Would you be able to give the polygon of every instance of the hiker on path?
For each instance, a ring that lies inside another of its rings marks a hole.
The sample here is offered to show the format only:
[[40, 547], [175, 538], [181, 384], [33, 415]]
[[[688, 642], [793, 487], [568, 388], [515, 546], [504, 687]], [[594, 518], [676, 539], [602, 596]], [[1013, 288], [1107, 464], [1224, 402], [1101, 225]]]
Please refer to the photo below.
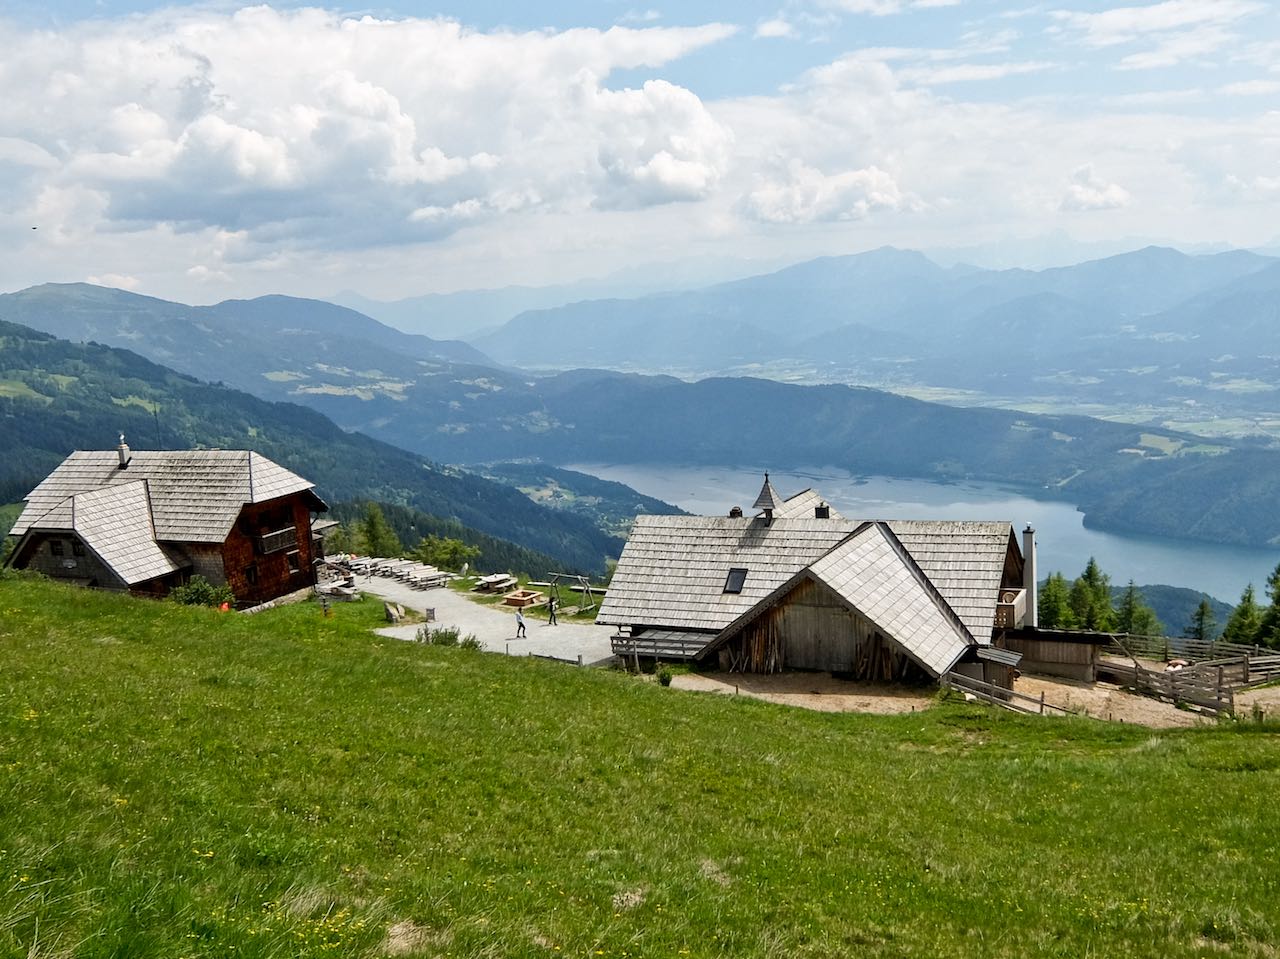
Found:
[[522, 610], [523, 609], [517, 608], [516, 613], [516, 639], [526, 638], [526, 625]]
[[558, 623], [556, 613], [556, 608], [557, 604], [554, 597], [548, 600], [548, 625], [557, 625]]

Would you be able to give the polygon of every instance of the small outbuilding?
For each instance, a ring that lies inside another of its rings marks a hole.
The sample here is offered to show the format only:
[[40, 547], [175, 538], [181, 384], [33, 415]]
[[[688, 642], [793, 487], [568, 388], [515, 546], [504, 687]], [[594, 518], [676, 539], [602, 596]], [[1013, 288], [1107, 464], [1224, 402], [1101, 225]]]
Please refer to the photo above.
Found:
[[239, 605], [256, 605], [314, 583], [314, 563], [323, 553], [320, 537], [313, 534], [313, 515], [328, 510], [310, 482], [251, 450], [130, 451], [122, 436], [117, 450], [74, 452], [26, 497], [25, 508], [10, 533], [20, 538], [7, 564], [13, 568], [37, 570], [51, 577], [85, 586], [161, 596], [198, 573], [212, 583], [229, 585]]

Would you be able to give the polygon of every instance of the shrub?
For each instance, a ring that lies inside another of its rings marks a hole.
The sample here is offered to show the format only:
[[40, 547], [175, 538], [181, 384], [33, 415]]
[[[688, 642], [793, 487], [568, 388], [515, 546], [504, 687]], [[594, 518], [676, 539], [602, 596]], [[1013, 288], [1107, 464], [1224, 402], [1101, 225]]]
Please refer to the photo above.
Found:
[[177, 587], [170, 592], [169, 598], [179, 604], [188, 605], [218, 607], [224, 604], [235, 604], [235, 598], [231, 588], [224, 584], [216, 586], [206, 580], [203, 576], [196, 574], [185, 584]]
[[670, 686], [673, 676], [672, 670], [663, 667], [658, 673], [658, 680], [661, 685], [665, 687]]
[[417, 631], [416, 638], [418, 642], [429, 645], [449, 647], [457, 647], [473, 650], [478, 650], [482, 648], [480, 641], [472, 634], [468, 634], [464, 638], [457, 627], [432, 627], [423, 624]]

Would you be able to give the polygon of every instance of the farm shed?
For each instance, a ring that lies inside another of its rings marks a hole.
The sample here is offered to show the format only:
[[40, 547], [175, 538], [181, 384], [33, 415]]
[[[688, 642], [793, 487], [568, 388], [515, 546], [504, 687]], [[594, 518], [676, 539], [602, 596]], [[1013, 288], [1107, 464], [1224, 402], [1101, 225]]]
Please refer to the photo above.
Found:
[[845, 519], [810, 489], [783, 501], [766, 478], [751, 518], [736, 510], [726, 517], [638, 516], [596, 621], [619, 627], [613, 650], [623, 656], [717, 661], [726, 669], [748, 672], [812, 669], [883, 680], [934, 679], [958, 667], [1007, 686], [1018, 657], [1003, 651], [999, 661], [977, 655], [993, 644], [998, 605], [1011, 594], [1022, 595], [1023, 558], [1009, 522], [875, 521]]
[[240, 605], [261, 603], [314, 583], [314, 561], [323, 551], [312, 529], [312, 514], [328, 510], [311, 483], [255, 452], [239, 450], [131, 451], [122, 439], [117, 450], [74, 452], [29, 494], [23, 511], [10, 533], [20, 538], [7, 564], [17, 569], [28, 568], [79, 585], [161, 596], [198, 573], [214, 584], [228, 584]]

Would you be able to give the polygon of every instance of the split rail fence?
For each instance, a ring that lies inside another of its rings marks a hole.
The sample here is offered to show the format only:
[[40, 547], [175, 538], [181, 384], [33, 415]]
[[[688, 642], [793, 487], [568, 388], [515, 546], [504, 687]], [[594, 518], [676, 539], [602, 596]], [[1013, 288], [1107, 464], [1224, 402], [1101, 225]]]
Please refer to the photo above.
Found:
[[1016, 712], [1043, 715], [1047, 712], [1070, 715], [1075, 712], [1069, 708], [1046, 702], [1043, 692], [1037, 697], [1027, 695], [993, 684], [954, 672], [949, 672], [940, 677], [940, 685], [972, 696], [979, 700]]

